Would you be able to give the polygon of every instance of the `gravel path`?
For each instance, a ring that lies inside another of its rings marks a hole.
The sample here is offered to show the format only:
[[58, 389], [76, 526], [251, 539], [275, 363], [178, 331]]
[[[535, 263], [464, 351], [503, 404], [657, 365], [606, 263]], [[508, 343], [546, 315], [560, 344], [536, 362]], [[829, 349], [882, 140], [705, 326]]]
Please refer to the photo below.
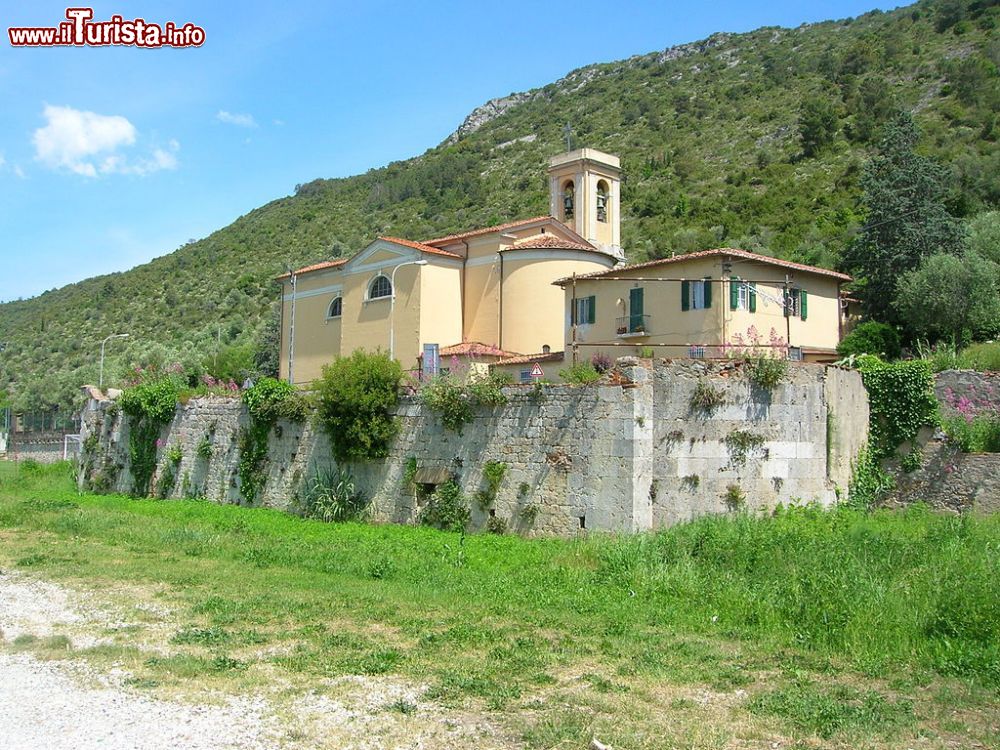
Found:
[[[27, 653], [0, 653], [0, 746], [6, 750], [157, 750], [176, 747], [188, 750], [253, 750], [276, 747], [275, 722], [267, 716], [269, 706], [262, 700], [233, 699], [223, 706], [198, 706], [153, 699], [117, 685], [121, 676], [99, 674], [76, 661], [64, 662], [42, 661]], [[87, 596], [13, 573], [0, 574], [0, 632], [8, 643], [20, 636], [44, 637], [72, 632], [74, 644], [97, 643], [101, 639], [80, 634], [87, 626], [115, 627], [115, 615], [94, 606], [87, 607]]]
[[[279, 677], [270, 691], [250, 696], [212, 694], [207, 702], [166, 700], [128, 686], [126, 670], [101, 671], [79, 658], [47, 660], [30, 653], [35, 645], [45, 650], [45, 638], [64, 635], [75, 650], [112, 642], [117, 631], [129, 633], [132, 645], [154, 653], [162, 652], [177, 626], [169, 609], [135, 596], [100, 595], [74, 590], [11, 571], [0, 572], [0, 750], [380, 750], [460, 750], [504, 750], [518, 746], [479, 715], [448, 711], [421, 698], [425, 687], [387, 677], [342, 676], [291, 693], [283, 691]], [[135, 613], [155, 615], [141, 623], [145, 637], [135, 641]], [[394, 703], [412, 707], [405, 712], [386, 709]]]
[[169, 748], [192, 750], [252, 749], [274, 747], [276, 743], [267, 730], [269, 722], [261, 720], [266, 706], [247, 701], [234, 701], [223, 708], [183, 705], [148, 698], [111, 687], [93, 688], [83, 687], [61, 667], [54, 663], [40, 661], [26, 654], [0, 654], [0, 745], [7, 750], [79, 750], [100, 749], [159, 750]]

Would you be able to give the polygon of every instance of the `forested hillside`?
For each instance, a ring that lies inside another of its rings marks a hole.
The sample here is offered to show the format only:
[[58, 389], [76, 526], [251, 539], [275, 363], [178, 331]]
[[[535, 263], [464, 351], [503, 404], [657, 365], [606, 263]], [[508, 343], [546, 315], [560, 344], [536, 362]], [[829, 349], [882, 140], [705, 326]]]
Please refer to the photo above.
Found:
[[559, 81], [527, 93], [513, 95], [474, 112], [453, 137], [420, 156], [349, 178], [311, 181], [207, 237], [128, 272], [89, 279], [27, 300], [0, 305], [0, 385], [18, 406], [35, 408], [67, 401], [80, 383], [96, 380], [96, 355], [102, 337], [124, 329], [132, 335], [126, 346], [116, 341], [113, 368], [151, 356], [217, 360], [239, 360], [265, 336], [278, 291], [272, 279], [282, 268], [355, 252], [380, 233], [419, 239], [547, 211], [545, 168], [548, 157], [565, 148], [562, 127], [571, 123], [575, 147], [585, 145], [621, 155], [623, 164], [623, 244], [631, 261], [725, 244], [806, 262], [835, 266], [865, 218], [858, 183], [884, 123], [901, 108], [912, 112], [921, 134], [917, 150], [948, 169], [947, 207], [954, 216], [966, 220], [1000, 205], [1000, 151], [998, 147], [1000, 96], [1000, 8], [995, 0], [938, 0], [893, 11], [787, 29], [769, 27], [741, 35], [717, 34], [701, 42], [575, 70]]

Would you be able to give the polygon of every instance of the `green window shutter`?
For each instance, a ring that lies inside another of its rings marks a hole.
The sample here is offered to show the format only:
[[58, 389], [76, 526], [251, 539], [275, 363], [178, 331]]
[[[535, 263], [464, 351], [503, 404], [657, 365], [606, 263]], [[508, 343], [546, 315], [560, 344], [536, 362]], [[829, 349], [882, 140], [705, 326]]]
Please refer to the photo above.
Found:
[[712, 290], [711, 277], [705, 277], [704, 286], [704, 295], [705, 309], [710, 309], [712, 305]]
[[686, 311], [690, 309], [690, 281], [682, 281], [681, 294], [681, 305], [682, 311]]
[[739, 305], [739, 283], [736, 276], [730, 276], [730, 285], [729, 289], [730, 293], [730, 306], [731, 310], [736, 310]]
[[799, 293], [800, 303], [800, 314], [801, 320], [805, 321], [807, 318], [807, 294], [805, 290], [801, 290]]
[[596, 297], [597, 296], [593, 295], [587, 298], [587, 324], [595, 324], [595, 319]]
[[756, 312], [757, 303], [757, 299], [756, 288], [755, 284], [749, 284], [749, 311], [752, 313]]

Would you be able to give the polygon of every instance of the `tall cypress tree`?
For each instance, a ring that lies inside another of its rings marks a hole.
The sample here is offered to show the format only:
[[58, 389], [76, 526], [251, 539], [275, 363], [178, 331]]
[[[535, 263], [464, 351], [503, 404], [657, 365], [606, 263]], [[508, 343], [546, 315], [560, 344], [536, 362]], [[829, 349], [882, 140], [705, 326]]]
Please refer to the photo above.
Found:
[[923, 258], [940, 253], [959, 253], [963, 242], [960, 224], [948, 212], [945, 205], [947, 173], [945, 169], [914, 151], [920, 134], [910, 113], [902, 112], [887, 125], [878, 152], [867, 165], [862, 179], [863, 199], [867, 220], [861, 232], [845, 251], [844, 264], [858, 280], [866, 314], [871, 318], [888, 322], [902, 322], [893, 306], [898, 280], [903, 273], [917, 268]]

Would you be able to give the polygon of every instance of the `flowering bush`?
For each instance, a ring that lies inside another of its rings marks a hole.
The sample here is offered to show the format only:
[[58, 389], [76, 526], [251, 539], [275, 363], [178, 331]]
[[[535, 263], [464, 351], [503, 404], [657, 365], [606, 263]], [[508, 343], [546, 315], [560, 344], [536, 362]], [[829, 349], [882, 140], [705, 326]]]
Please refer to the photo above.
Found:
[[986, 386], [986, 396], [981, 396], [974, 388], [970, 389], [969, 395], [956, 395], [949, 387], [944, 394], [944, 402], [954, 414], [944, 420], [943, 427], [950, 440], [964, 452], [1000, 452], [1000, 407], [992, 400], [993, 392], [992, 386]]
[[743, 359], [746, 375], [751, 382], [761, 388], [770, 391], [780, 383], [787, 373], [788, 344], [772, 326], [766, 342], [754, 326], [750, 326], [745, 335], [738, 333], [732, 334], [733, 344], [724, 345], [723, 349], [727, 356]]

